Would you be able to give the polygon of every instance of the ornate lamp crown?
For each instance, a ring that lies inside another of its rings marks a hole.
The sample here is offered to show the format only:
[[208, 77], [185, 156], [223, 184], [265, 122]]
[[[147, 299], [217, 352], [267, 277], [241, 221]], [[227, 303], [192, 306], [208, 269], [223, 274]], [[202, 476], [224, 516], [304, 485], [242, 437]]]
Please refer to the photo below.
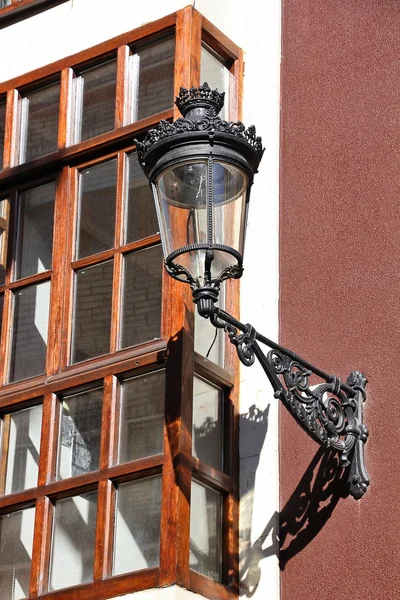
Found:
[[252, 165], [253, 172], [256, 172], [264, 151], [260, 137], [256, 135], [256, 130], [253, 125], [247, 128], [241, 121], [229, 122], [222, 119], [218, 114], [224, 105], [225, 93], [221, 93], [216, 89], [212, 91], [208, 84], [205, 83], [198, 88], [187, 89], [182, 87], [175, 103], [183, 116], [172, 123], [164, 120], [160, 121], [156, 128], [149, 130], [143, 141], [135, 140], [139, 162], [148, 176], [150, 168], [149, 163], [156, 163], [155, 157], [165, 152], [162, 142], [173, 144], [174, 137], [186, 134], [185, 138], [196, 143], [203, 141], [210, 143], [219, 139], [224, 140], [224, 145], [230, 140], [237, 142]]
[[[221, 110], [224, 105], [225, 92], [221, 93], [216, 89], [212, 90], [206, 82], [198, 88], [193, 87], [189, 90], [181, 86], [179, 95], [176, 99], [176, 105], [181, 113], [184, 117], [193, 111], [194, 108], [204, 108], [206, 116], [216, 116]], [[204, 115], [204, 110], [197, 112]]]

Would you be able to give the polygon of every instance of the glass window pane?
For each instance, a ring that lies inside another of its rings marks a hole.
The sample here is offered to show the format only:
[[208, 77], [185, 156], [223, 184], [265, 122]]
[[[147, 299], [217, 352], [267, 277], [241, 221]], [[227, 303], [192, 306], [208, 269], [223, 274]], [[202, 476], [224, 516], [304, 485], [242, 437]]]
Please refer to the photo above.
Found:
[[161, 318], [162, 257], [160, 246], [156, 246], [129, 254], [124, 259], [124, 291], [122, 315], [122, 324], [121, 347], [131, 346], [155, 339], [160, 338]]
[[107, 62], [79, 72], [75, 82], [77, 93], [77, 104], [76, 125], [77, 129], [75, 142], [88, 139], [114, 129], [115, 122], [116, 78], [117, 61], [114, 59]]
[[174, 77], [174, 63], [175, 41], [174, 37], [170, 37], [139, 49], [131, 58], [132, 98], [132, 109], [131, 121], [139, 120], [162, 111], [172, 108], [174, 97], [173, 89]]
[[35, 508], [29, 508], [24, 510], [18, 511], [0, 516], [0, 598], [7, 600], [19, 600], [29, 597], [29, 587], [32, 552], [35, 512]]
[[20, 101], [21, 119], [20, 162], [29, 161], [49, 153], [56, 151], [58, 146], [58, 126], [60, 94], [60, 83], [57, 82], [28, 93], [22, 97]]
[[7, 448], [4, 448], [8, 455], [3, 459], [7, 461], [5, 488], [5, 494], [16, 493], [26, 489], [32, 488], [37, 486], [37, 481], [40, 447], [42, 416], [42, 405], [39, 405], [4, 416], [4, 428], [8, 430], [8, 441]]
[[114, 244], [115, 218], [116, 194], [117, 161], [115, 159], [82, 170], [79, 175], [79, 199], [76, 256], [79, 259], [112, 248]]
[[50, 280], [43, 283], [18, 290], [14, 294], [14, 310], [10, 368], [10, 381], [15, 381], [44, 373], [46, 360], [48, 325], [50, 290]]
[[2, 8], [8, 6], [10, 3], [11, 5], [11, 0], [0, 0], [0, 8]]
[[4, 285], [5, 281], [7, 264], [7, 260], [9, 220], [9, 210], [10, 204], [9, 199], [4, 199], [0, 201], [0, 285]]
[[80, 475], [99, 469], [101, 426], [102, 403], [103, 389], [99, 388], [64, 397], [62, 404], [59, 440], [57, 480]]
[[202, 85], [206, 81], [212, 90], [216, 89], [220, 92], [225, 92], [225, 101], [224, 106], [219, 115], [222, 119], [228, 119], [229, 111], [229, 85], [230, 73], [229, 71], [218, 56], [210, 47], [203, 43], [202, 45], [201, 52], [200, 79]]
[[75, 294], [75, 304], [74, 308], [71, 362], [74, 363], [110, 352], [110, 334], [112, 299], [113, 261], [106, 262], [80, 270], [76, 273]]
[[15, 280], [51, 269], [52, 265], [52, 257], [55, 187], [55, 181], [47, 184], [24, 192], [20, 194], [20, 206], [18, 232], [17, 255], [15, 270]]
[[[3, 99], [0, 102], [0, 170], [4, 169], [3, 168], [3, 164], [4, 144], [5, 125], [6, 107], [6, 103]], [[1, 9], [1, 4], [0, 7]]]
[[93, 577], [93, 570], [95, 539], [97, 504], [97, 491], [56, 501], [53, 530], [52, 551], [51, 555], [49, 585], [50, 590], [64, 588], [92, 581]]
[[153, 235], [158, 232], [158, 227], [153, 198], [147, 177], [144, 174], [138, 162], [136, 153], [133, 153], [128, 156], [128, 172], [126, 213], [125, 244], [134, 241]]
[[223, 454], [222, 431], [223, 420], [222, 407], [222, 390], [213, 386], [202, 379], [194, 376], [193, 403], [193, 426], [192, 433], [193, 445], [192, 452], [194, 456], [211, 466], [219, 470], [222, 470]]
[[165, 371], [158, 371], [126, 380], [122, 384], [119, 444], [119, 462], [122, 463], [162, 453], [163, 449], [164, 396], [165, 392]]
[[160, 543], [161, 476], [157, 476], [140, 480], [133, 481], [119, 486], [117, 493], [117, 499], [115, 525], [114, 558], [113, 571], [114, 575], [147, 568], [157, 567], [159, 563]]
[[190, 568], [206, 576], [218, 581], [221, 579], [221, 558], [222, 536], [222, 510], [221, 495], [210, 488], [199, 484], [192, 480], [191, 492], [190, 525], [190, 553], [189, 562]]
[[[226, 336], [224, 329], [217, 329], [211, 324], [210, 320], [202, 317], [198, 314], [196, 309], [194, 313], [195, 319], [195, 325], [194, 348], [196, 352], [212, 361], [220, 366], [224, 367], [225, 348]], [[225, 286], [223, 282], [220, 289], [218, 303], [219, 308], [225, 310]]]

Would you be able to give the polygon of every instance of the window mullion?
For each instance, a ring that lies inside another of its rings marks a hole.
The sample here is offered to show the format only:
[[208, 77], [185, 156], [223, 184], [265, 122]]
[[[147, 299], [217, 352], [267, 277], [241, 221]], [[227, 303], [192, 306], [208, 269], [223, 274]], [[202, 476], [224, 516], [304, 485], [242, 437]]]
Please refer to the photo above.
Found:
[[10, 414], [4, 416], [1, 423], [1, 455], [2, 459], [0, 465], [0, 492], [3, 496], [6, 485], [6, 478], [8, 458], [8, 454], [10, 433], [11, 418]]
[[130, 100], [128, 97], [129, 75], [128, 77], [129, 59], [129, 55], [130, 53], [129, 46], [124, 45], [119, 47], [117, 53], [117, 69], [116, 92], [115, 129], [124, 126], [128, 122], [127, 117], [128, 117], [127, 113], [130, 107]]
[[51, 375], [57, 373], [60, 363], [63, 334], [63, 318], [64, 298], [63, 291], [65, 288], [65, 265], [67, 253], [67, 241], [68, 237], [66, 224], [68, 212], [68, 169], [64, 169], [58, 177], [56, 183], [56, 190], [54, 218], [54, 230], [52, 256], [52, 270], [50, 296], [50, 306], [48, 332], [48, 341], [46, 367], [46, 374]]
[[60, 404], [58, 399], [55, 394], [49, 393], [45, 393], [43, 400], [43, 405], [42, 428], [39, 463], [38, 478], [38, 486], [43, 486], [52, 482], [55, 473], [58, 449], [57, 444], [59, 430], [60, 408]]
[[15, 165], [15, 144], [17, 128], [18, 102], [19, 95], [17, 89], [12, 89], [7, 92], [6, 120], [5, 122], [4, 151], [3, 168], [6, 169]]
[[64, 148], [71, 143], [70, 135], [71, 121], [72, 93], [73, 69], [68, 67], [61, 71], [60, 96], [59, 117], [58, 140], [58, 149]]
[[13, 317], [13, 292], [8, 288], [12, 280], [12, 271], [10, 257], [14, 254], [14, 250], [16, 245], [15, 240], [17, 227], [18, 199], [18, 194], [15, 192], [10, 195], [10, 208], [9, 225], [9, 235], [7, 245], [7, 260], [6, 269], [5, 286], [2, 322], [0, 349], [0, 386], [6, 385], [8, 379], [9, 361], [11, 352]]
[[100, 581], [110, 576], [112, 569], [112, 555], [114, 531], [115, 493], [115, 487], [109, 479], [100, 481], [98, 489], [98, 503], [97, 512], [96, 535], [94, 565], [94, 572], [93, 581]]
[[48, 567], [50, 559], [51, 548], [52, 526], [54, 507], [52, 503], [48, 497], [44, 496], [39, 498], [36, 503], [36, 508], [34, 534], [32, 555], [29, 597], [35, 597], [47, 591], [48, 581]]
[[118, 401], [119, 385], [116, 377], [112, 375], [107, 375], [104, 379], [103, 404], [102, 413], [102, 431], [100, 451], [100, 470], [104, 470], [109, 468], [115, 464], [117, 436], [116, 429], [118, 426], [118, 411], [119, 405]]
[[238, 52], [238, 58], [233, 62], [229, 71], [231, 75], [229, 89], [229, 119], [233, 121], [241, 120], [242, 116], [243, 81], [244, 64], [242, 51]]
[[[111, 329], [110, 338], [110, 349], [111, 353], [115, 352], [119, 346], [119, 334], [120, 330], [122, 289], [123, 263], [123, 257], [121, 253], [117, 252], [114, 257], [113, 278], [112, 307]], [[115, 233], [115, 247], [118, 248], [123, 244], [124, 228], [124, 212], [125, 190], [126, 157], [124, 152], [120, 152], [118, 156], [117, 171], [116, 196]]]
[[[189, 6], [178, 12], [176, 26], [174, 89], [174, 97], [178, 96], [181, 85], [188, 89], [198, 84], [200, 69], [201, 37], [202, 17], [197, 11], [193, 10], [192, 6]], [[181, 117], [180, 112], [176, 106], [174, 108], [174, 119]]]
[[65, 218], [65, 225], [67, 230], [65, 248], [64, 273], [64, 290], [63, 294], [64, 298], [64, 311], [62, 340], [61, 357], [61, 369], [64, 370], [68, 363], [70, 353], [72, 317], [74, 286], [74, 279], [75, 275], [71, 265], [74, 258], [74, 254], [76, 231], [75, 225], [76, 219], [78, 200], [78, 173], [76, 169], [67, 168], [65, 173], [66, 181], [65, 185], [66, 197], [64, 197], [64, 203], [67, 212]]

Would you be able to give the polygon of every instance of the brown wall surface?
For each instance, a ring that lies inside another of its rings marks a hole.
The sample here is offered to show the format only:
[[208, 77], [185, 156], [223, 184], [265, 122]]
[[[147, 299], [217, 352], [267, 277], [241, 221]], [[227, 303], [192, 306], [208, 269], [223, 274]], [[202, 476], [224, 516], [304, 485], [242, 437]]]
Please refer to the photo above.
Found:
[[[330, 468], [335, 463], [317, 454], [317, 447], [282, 408], [281, 413], [281, 536], [282, 600], [400, 599], [400, 463], [399, 459], [400, 401], [397, 386], [400, 351], [400, 5], [397, 0], [283, 0], [282, 99], [281, 131], [280, 312], [281, 341], [318, 366], [345, 379], [354, 367], [364, 371], [369, 379], [365, 417], [370, 433], [365, 452], [371, 485], [361, 502], [345, 496], [345, 491]], [[325, 477], [335, 479], [331, 486], [323, 483]]]

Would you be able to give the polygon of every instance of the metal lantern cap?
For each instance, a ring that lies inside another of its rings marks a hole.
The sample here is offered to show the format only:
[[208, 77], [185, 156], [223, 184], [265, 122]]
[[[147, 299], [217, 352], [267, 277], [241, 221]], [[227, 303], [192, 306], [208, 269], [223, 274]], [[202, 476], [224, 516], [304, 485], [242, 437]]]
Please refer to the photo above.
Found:
[[[208, 156], [211, 144], [214, 156], [229, 157], [238, 162], [252, 177], [256, 172], [264, 151], [261, 138], [257, 136], [255, 126], [245, 127], [241, 121], [229, 122], [222, 119], [218, 115], [224, 104], [225, 94], [211, 89], [206, 82], [198, 88], [193, 87], [189, 90], [181, 87], [175, 103], [183, 116], [172, 123], [161, 120], [156, 128], [149, 130], [143, 141], [136, 141], [138, 160], [151, 182], [158, 171], [164, 168], [168, 162], [179, 157], [188, 159], [192, 153], [189, 145], [194, 149], [197, 155]], [[173, 156], [165, 156], [175, 149]]]

